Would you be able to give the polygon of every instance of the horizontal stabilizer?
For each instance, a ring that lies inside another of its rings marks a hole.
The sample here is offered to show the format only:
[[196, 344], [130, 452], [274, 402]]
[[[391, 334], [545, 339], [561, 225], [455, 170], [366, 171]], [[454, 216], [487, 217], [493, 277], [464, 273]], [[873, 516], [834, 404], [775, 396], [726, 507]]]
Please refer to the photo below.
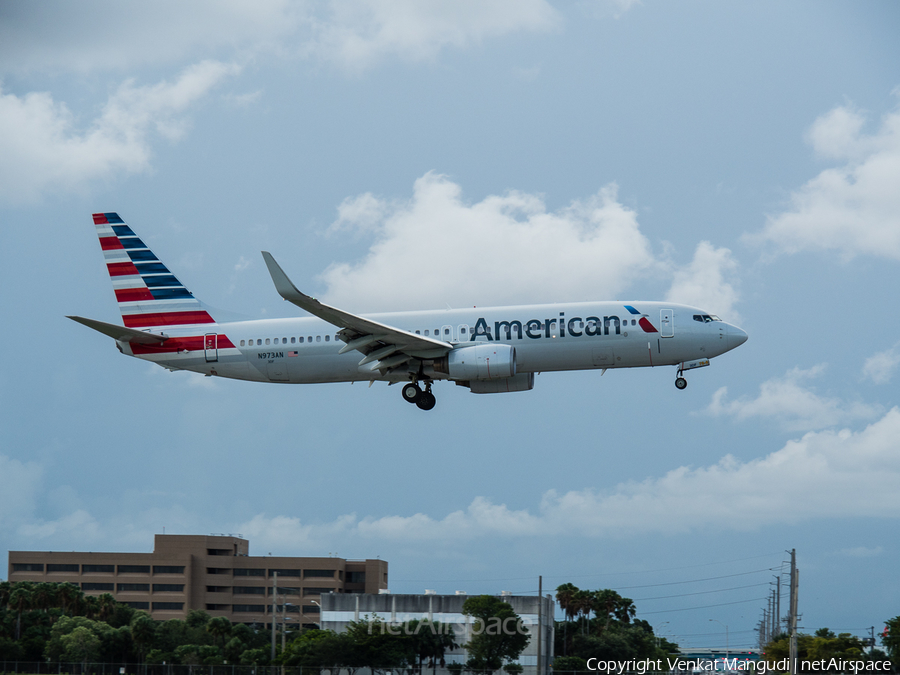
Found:
[[96, 320], [75, 316], [67, 316], [67, 318], [82, 324], [114, 339], [118, 341], [141, 344], [158, 344], [168, 339], [167, 335], [154, 334], [138, 330]]

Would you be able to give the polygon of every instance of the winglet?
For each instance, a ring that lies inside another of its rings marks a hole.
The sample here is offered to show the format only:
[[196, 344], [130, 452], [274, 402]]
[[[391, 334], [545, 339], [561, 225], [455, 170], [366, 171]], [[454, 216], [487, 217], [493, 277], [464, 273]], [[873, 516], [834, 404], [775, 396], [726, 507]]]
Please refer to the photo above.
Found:
[[270, 253], [266, 251], [261, 252], [277, 291], [283, 298], [310, 313], [334, 324], [342, 327], [346, 324], [340, 319], [341, 312], [337, 312], [332, 308], [322, 304], [317, 300], [299, 291]]

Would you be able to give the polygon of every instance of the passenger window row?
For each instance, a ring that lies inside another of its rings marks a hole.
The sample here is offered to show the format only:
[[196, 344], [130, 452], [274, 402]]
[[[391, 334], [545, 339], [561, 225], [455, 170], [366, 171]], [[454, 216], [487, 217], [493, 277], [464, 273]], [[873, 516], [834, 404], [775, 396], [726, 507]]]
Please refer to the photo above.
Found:
[[[273, 338], [240, 340], [240, 347], [253, 346], [288, 344], [293, 344], [309, 342], [322, 342], [323, 336], [318, 335], [316, 336], [308, 336]], [[331, 336], [329, 333], [324, 336], [324, 342], [331, 342]], [[339, 336], [335, 333], [333, 341], [339, 341]]]

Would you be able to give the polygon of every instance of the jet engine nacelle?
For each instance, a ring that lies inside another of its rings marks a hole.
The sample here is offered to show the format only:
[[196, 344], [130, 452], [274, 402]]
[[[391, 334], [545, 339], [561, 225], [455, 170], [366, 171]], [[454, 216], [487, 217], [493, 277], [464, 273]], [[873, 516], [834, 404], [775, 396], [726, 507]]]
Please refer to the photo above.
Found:
[[500, 393], [523, 391], [528, 391], [534, 388], [535, 373], [531, 372], [524, 372], [510, 378], [491, 380], [472, 380], [467, 383], [471, 392], [477, 394]]
[[449, 375], [450, 379], [457, 380], [492, 380], [510, 378], [516, 376], [516, 357], [515, 348], [506, 344], [479, 343], [471, 346], [455, 348], [447, 356], [435, 361], [433, 370]]

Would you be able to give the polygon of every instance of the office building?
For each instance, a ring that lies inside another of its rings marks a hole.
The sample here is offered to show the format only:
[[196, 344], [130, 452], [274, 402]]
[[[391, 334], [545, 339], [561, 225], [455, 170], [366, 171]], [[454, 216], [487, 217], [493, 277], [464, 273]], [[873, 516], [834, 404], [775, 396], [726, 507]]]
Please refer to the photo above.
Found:
[[153, 553], [60, 552], [10, 551], [8, 577], [10, 582], [23, 581], [73, 583], [89, 595], [112, 594], [118, 601], [149, 612], [155, 619], [184, 618], [189, 610], [204, 610], [213, 616], [225, 616], [235, 623], [266, 624], [270, 622], [274, 604], [277, 619], [304, 625], [319, 624], [322, 598], [329, 595], [376, 593], [387, 588], [388, 564], [382, 560], [350, 560], [334, 557], [249, 556], [249, 541], [238, 536], [212, 535], [155, 535]]
[[[381, 593], [377, 595], [330, 595], [321, 597], [321, 627], [339, 632], [345, 631], [350, 621], [366, 621], [377, 618], [382, 623], [396, 627], [413, 620], [435, 622], [452, 625], [456, 643], [461, 645], [467, 642], [474, 628], [472, 617], [462, 614], [463, 604], [469, 596], [461, 592], [454, 595], [438, 595], [430, 590], [422, 595]], [[498, 598], [511, 605], [522, 621], [523, 628], [532, 638], [517, 662], [524, 667], [523, 675], [536, 675], [538, 671], [538, 636], [540, 636], [540, 655], [544, 673], [553, 659], [555, 602], [549, 594], [542, 599], [537, 596], [518, 596], [503, 592]], [[460, 647], [446, 654], [445, 663], [465, 663], [468, 657], [464, 648]]]

